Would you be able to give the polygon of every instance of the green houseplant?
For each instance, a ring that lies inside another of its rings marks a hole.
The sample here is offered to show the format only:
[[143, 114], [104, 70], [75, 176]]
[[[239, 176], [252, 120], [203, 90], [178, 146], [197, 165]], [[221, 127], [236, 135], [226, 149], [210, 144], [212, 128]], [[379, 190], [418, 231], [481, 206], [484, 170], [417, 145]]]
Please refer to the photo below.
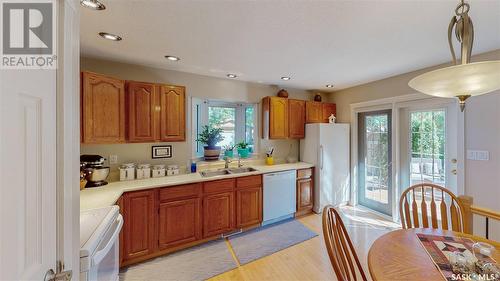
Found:
[[219, 159], [221, 147], [215, 145], [224, 139], [222, 135], [222, 128], [214, 128], [206, 125], [202, 127], [202, 132], [198, 136], [197, 142], [198, 141], [202, 143], [207, 145], [204, 146], [204, 157], [206, 161], [213, 161]]
[[227, 145], [226, 145], [222, 148], [224, 148], [224, 156], [226, 157], [233, 158], [234, 154], [234, 150], [235, 146], [231, 144]]
[[236, 145], [237, 147], [238, 154], [240, 158], [248, 158], [249, 154], [249, 144], [244, 141], [240, 142]]

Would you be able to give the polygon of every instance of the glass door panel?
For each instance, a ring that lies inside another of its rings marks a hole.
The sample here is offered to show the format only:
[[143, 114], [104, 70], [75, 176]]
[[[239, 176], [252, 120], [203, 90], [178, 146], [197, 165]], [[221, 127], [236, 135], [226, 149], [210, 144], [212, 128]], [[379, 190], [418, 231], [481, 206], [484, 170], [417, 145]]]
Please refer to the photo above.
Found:
[[391, 110], [386, 110], [382, 111], [360, 113], [358, 116], [358, 172], [358, 200], [359, 204], [388, 215], [392, 215], [392, 194], [391, 137]]
[[433, 183], [446, 187], [445, 164], [445, 136], [446, 138], [445, 127], [446, 113], [444, 109], [438, 109], [427, 111], [416, 111], [410, 112], [410, 163], [410, 185], [424, 182]]

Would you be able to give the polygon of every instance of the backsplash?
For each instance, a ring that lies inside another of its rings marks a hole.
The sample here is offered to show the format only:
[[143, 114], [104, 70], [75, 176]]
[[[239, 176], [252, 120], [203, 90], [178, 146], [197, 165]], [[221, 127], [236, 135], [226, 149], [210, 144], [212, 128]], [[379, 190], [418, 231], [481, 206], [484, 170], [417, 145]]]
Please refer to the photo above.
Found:
[[[185, 173], [190, 170], [187, 168], [191, 161], [191, 146], [189, 141], [185, 142], [157, 143], [137, 143], [115, 144], [81, 144], [81, 154], [97, 154], [106, 158], [105, 165], [110, 167], [110, 173], [107, 180], [111, 182], [119, 180], [119, 172], [118, 167], [124, 163], [134, 163], [139, 164], [143, 163], [156, 164], [177, 164], [180, 168], [180, 173]], [[298, 159], [299, 153], [299, 140], [271, 140], [259, 139], [259, 151], [257, 156], [260, 160], [265, 154], [266, 149], [271, 146], [275, 148], [275, 161], [278, 163], [286, 162], [286, 158], [289, 154]], [[151, 154], [152, 146], [165, 144], [172, 145], [172, 158], [152, 159]], [[110, 155], [117, 155], [118, 159], [117, 164], [109, 164]]]

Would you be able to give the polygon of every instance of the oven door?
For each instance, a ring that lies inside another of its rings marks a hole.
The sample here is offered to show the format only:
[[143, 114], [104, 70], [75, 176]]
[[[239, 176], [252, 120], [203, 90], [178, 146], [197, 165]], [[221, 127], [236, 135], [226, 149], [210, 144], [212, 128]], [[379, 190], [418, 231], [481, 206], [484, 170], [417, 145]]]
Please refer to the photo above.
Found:
[[123, 224], [123, 217], [119, 214], [113, 225], [109, 229], [101, 242], [92, 256], [91, 265], [88, 272], [86, 280], [91, 281], [114, 281], [118, 280], [119, 266], [119, 234]]

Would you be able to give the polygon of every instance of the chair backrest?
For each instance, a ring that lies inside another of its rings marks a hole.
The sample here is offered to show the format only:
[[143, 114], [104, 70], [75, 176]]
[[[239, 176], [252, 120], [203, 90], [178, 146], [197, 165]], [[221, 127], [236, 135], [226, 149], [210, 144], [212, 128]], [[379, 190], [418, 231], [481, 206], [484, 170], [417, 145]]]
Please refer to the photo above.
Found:
[[454, 194], [444, 187], [430, 183], [422, 183], [411, 186], [402, 193], [399, 204], [402, 228], [404, 229], [411, 228], [431, 228], [464, 232], [465, 218], [464, 209], [460, 200]]
[[361, 276], [362, 280], [367, 280], [360, 263], [352, 243], [349, 237], [341, 217], [333, 206], [326, 206], [323, 211], [323, 233], [328, 254], [338, 280], [343, 281], [358, 280], [358, 276]]

